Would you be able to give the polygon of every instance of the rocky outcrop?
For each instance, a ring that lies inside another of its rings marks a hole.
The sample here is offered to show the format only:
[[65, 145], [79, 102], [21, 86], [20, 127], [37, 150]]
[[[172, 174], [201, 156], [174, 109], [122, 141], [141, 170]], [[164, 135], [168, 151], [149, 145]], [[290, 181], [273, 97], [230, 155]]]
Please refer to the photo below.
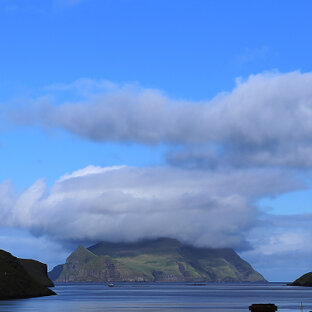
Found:
[[312, 272], [310, 272], [303, 275], [299, 278], [297, 279], [293, 282], [287, 285], [292, 286], [299, 286], [312, 287]]
[[[34, 263], [30, 261], [24, 261], [17, 258], [13, 256], [9, 253], [3, 250], [0, 250], [0, 299], [11, 299], [24, 298], [45, 296], [54, 295], [55, 293], [40, 282], [42, 278], [42, 271], [38, 276], [36, 271], [40, 266], [40, 271], [42, 267], [40, 263]], [[29, 274], [22, 263], [27, 263], [26, 265], [31, 272]]]
[[54, 283], [52, 281], [48, 276], [47, 269], [47, 265], [38, 261], [31, 259], [20, 259], [20, 262], [30, 276], [34, 279], [39, 283], [47, 287], [54, 287]]
[[65, 264], [54, 269], [49, 273], [51, 278], [57, 282], [133, 282], [137, 281], [158, 282], [223, 282], [227, 281], [262, 282], [266, 280], [246, 262], [237, 255], [234, 250], [227, 248], [222, 249], [204, 248], [198, 248], [183, 244], [176, 240], [167, 238], [162, 239], [141, 241], [137, 243], [114, 243], [102, 242], [88, 248], [80, 246], [68, 257]]

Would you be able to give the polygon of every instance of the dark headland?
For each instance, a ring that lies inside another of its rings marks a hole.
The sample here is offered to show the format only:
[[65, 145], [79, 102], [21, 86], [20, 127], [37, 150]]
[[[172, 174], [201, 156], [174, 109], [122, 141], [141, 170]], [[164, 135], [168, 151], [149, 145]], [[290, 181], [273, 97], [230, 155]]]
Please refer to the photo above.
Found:
[[293, 282], [287, 285], [290, 286], [299, 286], [312, 287], [312, 272], [310, 272], [303, 275], [297, 279]]
[[53, 282], [47, 277], [47, 266], [40, 262], [28, 259], [20, 259], [15, 257], [8, 252], [0, 249], [0, 300], [36, 297], [55, 295], [53, 291], [48, 288], [53, 286]]
[[264, 282], [266, 281], [262, 275], [257, 272], [232, 249], [228, 248], [217, 249], [213, 248], [199, 248], [184, 244], [174, 239], [166, 238], [152, 240], [147, 240], [135, 243], [117, 243], [101, 242], [88, 248], [80, 246], [68, 257], [65, 264], [57, 266], [49, 273], [49, 277], [57, 282]]

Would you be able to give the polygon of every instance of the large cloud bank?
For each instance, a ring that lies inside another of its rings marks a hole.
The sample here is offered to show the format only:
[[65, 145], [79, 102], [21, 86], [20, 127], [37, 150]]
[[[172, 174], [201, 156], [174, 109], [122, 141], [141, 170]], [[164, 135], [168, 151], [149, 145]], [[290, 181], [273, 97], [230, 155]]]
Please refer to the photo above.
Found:
[[221, 166], [249, 167], [259, 166], [312, 167], [312, 122], [312, 73], [291, 72], [287, 74], [269, 73], [250, 76], [246, 81], [239, 81], [232, 92], [220, 94], [211, 101], [193, 102], [171, 99], [159, 91], [128, 85], [120, 87], [109, 83], [89, 80], [80, 80], [68, 86], [57, 85], [50, 87], [50, 91], [77, 90], [85, 95], [81, 100], [73, 103], [64, 102], [54, 106], [47, 98], [39, 99], [23, 113], [19, 110], [15, 117], [16, 121], [26, 124], [39, 124], [53, 128], [62, 128], [84, 138], [97, 141], [133, 142], [144, 144], [166, 143], [171, 146], [181, 146], [185, 149], [173, 150], [168, 156], [168, 162], [174, 165], [191, 167], [202, 166], [210, 167]]
[[289, 177], [280, 173], [274, 173], [264, 170], [220, 172], [157, 168], [114, 167], [104, 168], [90, 166], [62, 177], [48, 190], [43, 180], [39, 180], [21, 194], [15, 194], [10, 183], [1, 183], [0, 188], [0, 203], [3, 208], [0, 213], [0, 225], [5, 226], [30, 229], [35, 235], [45, 235], [63, 242], [95, 242], [101, 240], [122, 241], [132, 241], [145, 238], [153, 238], [165, 236], [174, 237], [186, 242], [200, 246], [247, 248], [247, 243], [244, 234], [255, 223], [258, 212], [252, 203], [263, 195], [274, 194], [295, 188], [299, 185]]

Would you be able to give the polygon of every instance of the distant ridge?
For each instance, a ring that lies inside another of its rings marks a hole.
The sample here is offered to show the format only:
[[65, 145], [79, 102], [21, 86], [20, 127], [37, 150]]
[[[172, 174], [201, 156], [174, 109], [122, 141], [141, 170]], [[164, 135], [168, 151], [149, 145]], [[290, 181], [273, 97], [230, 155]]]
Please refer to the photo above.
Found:
[[229, 248], [216, 249], [214, 248], [198, 248], [183, 244], [175, 239], [164, 238], [153, 240], [146, 240], [134, 243], [119, 243], [101, 242], [88, 248], [80, 246], [68, 257], [65, 264], [56, 267], [49, 273], [49, 277], [57, 282], [172, 282], [266, 282], [263, 276], [254, 270], [247, 262], [240, 258], [234, 250]]

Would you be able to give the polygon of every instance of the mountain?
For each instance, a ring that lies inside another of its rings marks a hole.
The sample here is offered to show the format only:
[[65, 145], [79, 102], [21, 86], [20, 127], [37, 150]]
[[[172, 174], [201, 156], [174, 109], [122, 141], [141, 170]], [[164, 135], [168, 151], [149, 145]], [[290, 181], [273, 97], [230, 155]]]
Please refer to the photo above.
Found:
[[60, 275], [63, 270], [64, 265], [62, 264], [60, 265], [58, 265], [53, 268], [49, 273], [48, 271], [48, 277], [53, 281], [57, 280], [57, 279]]
[[[31, 260], [19, 259], [4, 250], [0, 250], [0, 300], [7, 299], [11, 299], [35, 297], [54, 295], [55, 293], [44, 285], [47, 283], [46, 270], [46, 266], [38, 261]], [[43, 270], [43, 269], [45, 269], [45, 274]]]
[[265, 282], [265, 279], [257, 272], [245, 261], [238, 256], [233, 249], [227, 248], [220, 249], [206, 248], [198, 248], [183, 244], [174, 239], [164, 238], [154, 240], [147, 240], [135, 243], [116, 243], [102, 242], [87, 248], [80, 246], [68, 257], [65, 264], [55, 268], [49, 273], [49, 277], [57, 282], [115, 282], [119, 281], [130, 282], [197, 282], [201, 281], [214, 282], [229, 282], [233, 281], [250, 282]]
[[312, 272], [310, 272], [303, 275], [297, 279], [292, 283], [288, 284], [290, 286], [312, 286]]

